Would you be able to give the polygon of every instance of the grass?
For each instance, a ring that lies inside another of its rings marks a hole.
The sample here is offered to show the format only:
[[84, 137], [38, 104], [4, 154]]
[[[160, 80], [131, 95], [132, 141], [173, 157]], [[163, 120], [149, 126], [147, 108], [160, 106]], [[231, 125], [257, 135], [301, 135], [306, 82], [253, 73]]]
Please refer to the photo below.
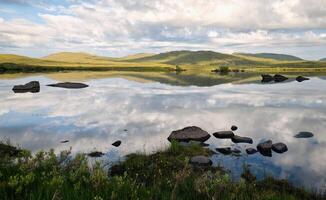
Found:
[[320, 199], [324, 197], [293, 186], [285, 180], [276, 180], [271, 177], [258, 182], [246, 167], [244, 171], [242, 178], [239, 182], [232, 181], [228, 173], [221, 167], [208, 167], [202, 168], [194, 167], [189, 164], [190, 157], [196, 155], [211, 155], [210, 151], [196, 144], [186, 148], [173, 141], [168, 149], [149, 155], [138, 153], [128, 155], [125, 160], [115, 165], [109, 170], [99, 160], [91, 165], [85, 154], [71, 155], [70, 151], [64, 151], [56, 156], [53, 150], [46, 152], [41, 151], [33, 155], [28, 150], [21, 150], [18, 155], [14, 156], [1, 149], [11, 144], [3, 144], [0, 149], [3, 154], [0, 158], [0, 193], [1, 199], [77, 199], [81, 200], [86, 199], [201, 199], [299, 199]]

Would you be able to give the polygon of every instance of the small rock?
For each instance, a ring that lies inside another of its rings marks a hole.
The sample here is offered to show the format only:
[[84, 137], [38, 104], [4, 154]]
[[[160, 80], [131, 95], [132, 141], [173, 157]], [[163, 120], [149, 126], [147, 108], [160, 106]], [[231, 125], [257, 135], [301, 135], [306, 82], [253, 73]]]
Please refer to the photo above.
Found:
[[234, 131], [235, 131], [239, 128], [237, 126], [233, 125], [232, 127], [231, 125], [231, 130]]
[[70, 141], [68, 140], [65, 140], [61, 141], [61, 143], [68, 143]]
[[310, 132], [305, 132], [307, 131], [303, 132], [300, 132], [293, 137], [298, 138], [310, 138], [314, 136], [314, 134]]
[[89, 152], [88, 156], [93, 157], [100, 157], [106, 154], [103, 153], [98, 151], [95, 151], [90, 153]]
[[190, 159], [190, 164], [197, 166], [211, 166], [212, 164], [212, 162], [208, 157], [200, 155], [201, 156], [195, 156]]
[[309, 80], [309, 78], [301, 76], [298, 76], [296, 79], [296, 81], [301, 82], [308, 80]]
[[275, 152], [279, 153], [283, 153], [287, 151], [288, 151], [288, 150], [287, 146], [283, 143], [276, 143], [272, 145], [272, 150]]
[[40, 90], [40, 85], [38, 81], [32, 81], [28, 83], [27, 83], [24, 85], [15, 85], [12, 90], [16, 93], [25, 93], [29, 92], [34, 93], [38, 93]]
[[271, 75], [267, 74], [263, 74], [262, 76], [261, 74], [262, 78], [261, 82], [266, 83], [273, 81], [274, 79]]
[[116, 141], [113, 143], [112, 144], [113, 146], [118, 147], [121, 145], [121, 141], [119, 140], [117, 141]]
[[213, 133], [213, 136], [217, 137], [215, 138], [224, 139], [229, 139], [233, 137], [234, 137], [234, 133], [231, 131], [221, 131]]
[[229, 147], [225, 147], [223, 148], [216, 148], [217, 151], [222, 154], [227, 155], [231, 154], [232, 152], [231, 148]]
[[247, 143], [252, 144], [253, 142], [253, 140], [251, 138], [247, 137], [243, 137], [235, 135], [231, 138], [232, 142], [237, 143]]
[[250, 154], [254, 154], [258, 152], [256, 149], [252, 148], [247, 148], [246, 150], [247, 154], [252, 155]]
[[275, 82], [283, 82], [288, 79], [288, 78], [284, 76], [279, 74], [275, 74], [273, 78]]
[[52, 84], [46, 85], [52, 87], [57, 87], [69, 89], [79, 89], [88, 87], [88, 85], [81, 83], [66, 82], [62, 83]]
[[197, 141], [204, 142], [210, 138], [210, 135], [205, 131], [200, 128], [195, 126], [190, 126], [192, 127], [186, 127], [180, 130], [173, 131], [167, 139], [171, 142], [173, 140], [177, 140], [175, 141], [182, 142]]
[[237, 149], [233, 149], [232, 152], [236, 154], [240, 154], [241, 152], [241, 150]]
[[272, 156], [272, 152], [271, 150], [272, 146], [272, 142], [273, 141], [269, 140], [265, 142], [263, 142], [257, 145], [257, 150], [264, 156], [270, 157]]

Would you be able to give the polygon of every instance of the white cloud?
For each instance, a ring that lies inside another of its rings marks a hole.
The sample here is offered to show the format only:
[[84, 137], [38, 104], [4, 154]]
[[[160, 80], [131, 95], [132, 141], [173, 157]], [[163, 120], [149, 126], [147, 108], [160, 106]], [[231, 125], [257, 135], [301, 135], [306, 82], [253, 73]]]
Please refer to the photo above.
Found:
[[55, 51], [63, 49], [68, 50], [80, 50], [107, 53], [111, 55], [145, 51], [159, 51], [179, 49], [207, 49], [228, 51], [232, 50], [237, 51], [245, 46], [266, 48], [272, 50], [281, 47], [326, 48], [326, 1], [320, 0], [309, 1], [305, 0], [253, 0], [235, 1], [209, 0], [201, 2], [194, 0], [153, 0], [149, 1], [143, 0], [132, 1], [128, 0], [104, 0], [100, 1], [71, 1], [69, 5], [47, 5], [42, 1], [34, 4], [44, 9], [39, 12], [38, 17], [43, 23], [16, 19], [0, 19], [0, 50], [2, 44], [22, 49], [31, 48], [37, 50], [45, 45], [50, 50]]

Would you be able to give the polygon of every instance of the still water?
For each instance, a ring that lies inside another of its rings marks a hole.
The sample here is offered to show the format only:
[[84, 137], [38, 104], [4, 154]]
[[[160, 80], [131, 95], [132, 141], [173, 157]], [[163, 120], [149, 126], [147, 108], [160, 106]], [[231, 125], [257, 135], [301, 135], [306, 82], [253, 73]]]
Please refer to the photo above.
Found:
[[[221, 164], [230, 170], [234, 179], [239, 178], [244, 164], [248, 164], [252, 172], [261, 178], [271, 175], [278, 178], [285, 178], [298, 185], [313, 189], [325, 191], [326, 181], [326, 77], [313, 77], [308, 81], [300, 83], [295, 81], [273, 84], [262, 84], [257, 81], [250, 83], [241, 84], [225, 83], [208, 87], [188, 86], [178, 86], [157, 82], [141, 82], [124, 78], [114, 77], [95, 79], [89, 79], [83, 82], [91, 86], [87, 88], [78, 90], [48, 87], [45, 85], [58, 82], [46, 76], [38, 75], [34, 76], [6, 79], [0, 79], [0, 140], [9, 139], [13, 144], [17, 144], [34, 152], [42, 149], [46, 150], [54, 148], [57, 152], [71, 148], [73, 152], [89, 152], [95, 150], [106, 152], [105, 158], [112, 162], [122, 159], [127, 153], [142, 152], [150, 153], [167, 147], [169, 143], [166, 139], [172, 131], [195, 124], [210, 133], [229, 129], [233, 124], [239, 127], [236, 134], [253, 138], [255, 144], [240, 144], [235, 147], [242, 149], [242, 156], [238, 157], [216, 154], [211, 157], [215, 165]], [[248, 156], [244, 151], [246, 147], [255, 147], [261, 141], [266, 139], [287, 144], [289, 150], [283, 154], [274, 153], [271, 158], [262, 156], [258, 153]], [[30, 93], [16, 94], [11, 91], [13, 85], [26, 83], [33, 80], [41, 81], [41, 93]], [[234, 146], [230, 140], [221, 140], [212, 136], [207, 142], [213, 150], [218, 147]], [[298, 139], [293, 136], [301, 131], [308, 131], [314, 133], [314, 137], [307, 139]], [[121, 140], [122, 144], [118, 149], [110, 145], [117, 140]], [[69, 143], [61, 144], [61, 140], [69, 140]]]

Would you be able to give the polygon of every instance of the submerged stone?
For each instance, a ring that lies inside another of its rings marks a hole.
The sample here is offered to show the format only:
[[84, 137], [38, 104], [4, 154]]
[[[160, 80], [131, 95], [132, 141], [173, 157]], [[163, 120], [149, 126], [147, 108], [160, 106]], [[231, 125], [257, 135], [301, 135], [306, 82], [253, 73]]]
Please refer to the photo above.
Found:
[[232, 153], [239, 154], [241, 153], [241, 150], [237, 149], [233, 149], [232, 152]]
[[70, 141], [68, 140], [65, 140], [61, 141], [61, 143], [68, 143]]
[[246, 151], [246, 153], [250, 155], [253, 154], [257, 153], [258, 151], [256, 149], [252, 148], [247, 148]]
[[272, 150], [275, 152], [279, 153], [283, 153], [287, 151], [288, 151], [288, 150], [287, 146], [283, 143], [276, 143], [272, 145]]
[[167, 139], [171, 142], [173, 140], [175, 140], [179, 142], [184, 142], [195, 141], [204, 142], [210, 138], [210, 135], [205, 131], [198, 127], [194, 126], [189, 126], [191, 127], [186, 127], [182, 129], [174, 131], [173, 131]]
[[69, 89], [79, 89], [88, 87], [88, 85], [81, 83], [67, 82], [63, 82], [65, 83], [59, 83], [46, 85], [52, 87], [57, 87]]
[[235, 135], [231, 138], [232, 142], [237, 143], [247, 143], [252, 144], [253, 142], [253, 140], [252, 139], [248, 137], [244, 137], [236, 135]]
[[272, 149], [271, 151], [272, 145], [272, 141], [270, 140], [263, 142], [257, 145], [257, 150], [264, 156], [271, 157], [272, 155]]
[[212, 164], [212, 162], [208, 157], [200, 155], [199, 156], [195, 156], [190, 159], [190, 164], [194, 165], [195, 166], [211, 166]]
[[118, 147], [120, 146], [122, 142], [119, 140], [117, 141], [116, 141], [113, 143], [112, 144], [113, 146]]
[[300, 132], [293, 137], [297, 138], [310, 138], [314, 136], [314, 134], [313, 133], [304, 131], [305, 132]]
[[213, 133], [213, 136], [217, 137], [215, 138], [224, 139], [229, 139], [233, 137], [234, 137], [234, 133], [231, 131], [221, 131]]
[[298, 76], [296, 79], [296, 81], [301, 82], [308, 80], [311, 80], [309, 78], [301, 76]]
[[232, 127], [231, 125], [231, 130], [234, 131], [235, 131], [239, 128], [237, 126], [233, 125]]
[[231, 154], [232, 152], [231, 148], [229, 147], [225, 147], [223, 148], [216, 148], [217, 151], [222, 154], [227, 155]]
[[288, 78], [284, 76], [279, 74], [275, 74], [273, 78], [275, 82], [283, 82], [287, 80]]
[[262, 76], [261, 74], [262, 78], [261, 82], [266, 83], [273, 81], [274, 79], [271, 75], [267, 74], [262, 74]]
[[23, 85], [15, 85], [12, 90], [16, 93], [28, 93], [26, 92], [34, 93], [38, 93], [40, 90], [40, 85], [38, 81], [32, 81]]
[[98, 151], [95, 151], [88, 154], [89, 157], [101, 157], [106, 154], [103, 153]]

